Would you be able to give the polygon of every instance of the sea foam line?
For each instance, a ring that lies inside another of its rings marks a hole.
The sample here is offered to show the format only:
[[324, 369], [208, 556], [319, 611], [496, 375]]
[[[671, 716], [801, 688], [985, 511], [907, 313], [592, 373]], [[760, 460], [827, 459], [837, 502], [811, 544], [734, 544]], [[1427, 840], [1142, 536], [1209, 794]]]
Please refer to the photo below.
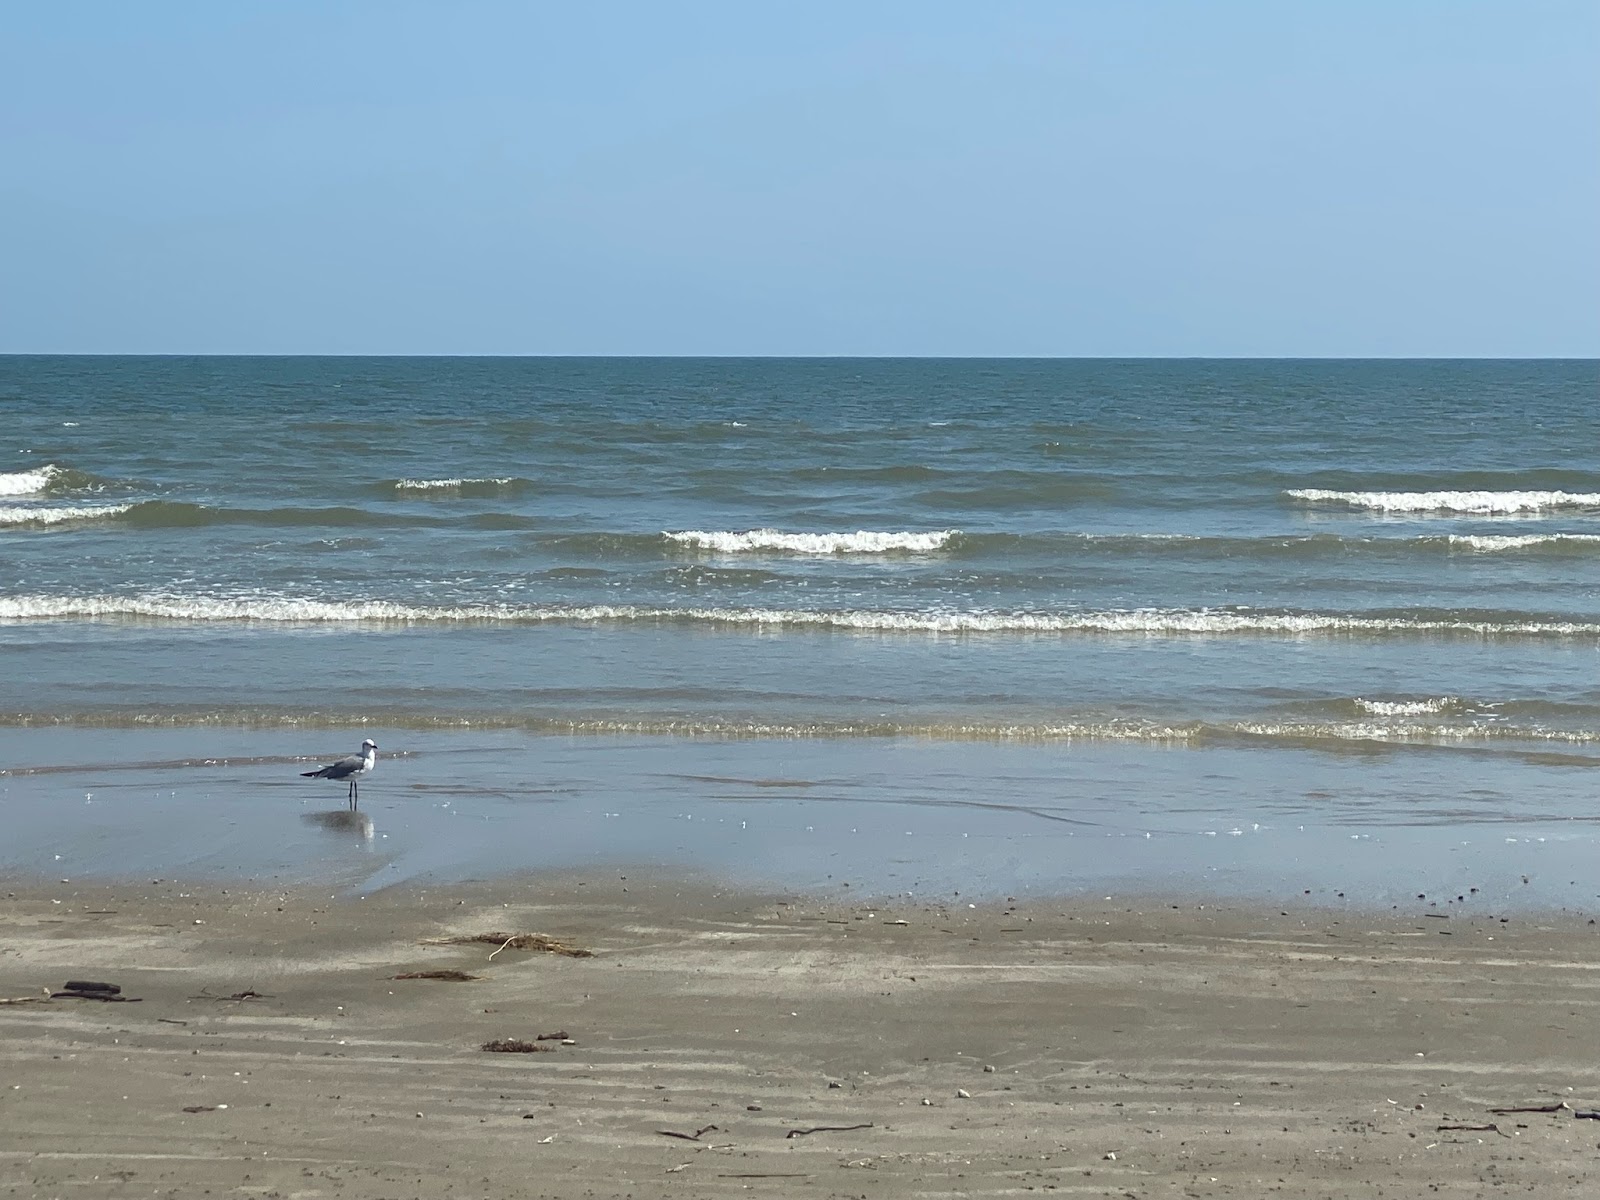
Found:
[[199, 622], [451, 624], [456, 623], [592, 624], [696, 624], [738, 629], [811, 629], [870, 632], [946, 634], [1321, 635], [1445, 635], [1483, 637], [1600, 637], [1600, 622], [1434, 617], [1387, 617], [1313, 613], [1263, 613], [1248, 611], [1146, 609], [1092, 612], [904, 612], [861, 610], [799, 610], [717, 607], [689, 608], [612, 605], [572, 606], [517, 606], [507, 605], [419, 606], [386, 601], [347, 602], [275, 597], [214, 598], [149, 595], [127, 597], [34, 595], [0, 598], [0, 620], [131, 618]]
[[23, 505], [0, 506], [0, 527], [8, 527], [34, 525], [51, 525], [119, 516], [128, 512], [134, 506], [130, 504], [114, 505], [88, 505], [72, 507], [54, 507]]
[[41, 467], [21, 472], [0, 473], [0, 496], [22, 496], [44, 491], [65, 472], [53, 463]]
[[710, 531], [696, 530], [663, 532], [663, 536], [677, 544], [724, 553], [742, 553], [770, 551], [817, 555], [886, 553], [891, 552], [928, 552], [941, 549], [960, 534], [960, 530], [944, 530], [927, 532], [888, 532], [863, 530], [851, 532], [793, 533], [765, 528], [747, 531]]
[[1294, 499], [1315, 503], [1325, 502], [1390, 512], [1424, 512], [1428, 511], [1482, 514], [1500, 514], [1539, 511], [1560, 508], [1600, 508], [1600, 493], [1577, 493], [1562, 491], [1440, 491], [1410, 492], [1348, 491], [1321, 489], [1291, 489], [1285, 494]]
[[[526, 712], [424, 712], [383, 708], [350, 712], [243, 707], [204, 711], [107, 709], [70, 712], [0, 710], [0, 727], [66, 726], [112, 728], [239, 726], [258, 728], [336, 728], [377, 726], [413, 729], [510, 729], [538, 733], [732, 739], [791, 739], [920, 738], [938, 741], [1040, 742], [1109, 742], [1201, 748], [1247, 740], [1254, 745], [1298, 749], [1366, 742], [1394, 745], [1469, 747], [1479, 744], [1552, 743], [1588, 749], [1600, 744], [1600, 730], [1501, 725], [1351, 722], [1092, 720], [1033, 723], [939, 722], [880, 720], [743, 720], [712, 715], [683, 717], [543, 714]], [[155, 764], [165, 768], [212, 764], [196, 761]], [[27, 769], [0, 769], [0, 777], [34, 773]]]
[[1457, 744], [1481, 741], [1532, 741], [1587, 745], [1600, 744], [1600, 731], [1555, 729], [1538, 726], [1515, 726], [1475, 723], [1456, 725], [1409, 723], [1361, 723], [1238, 722], [1229, 728], [1240, 734], [1270, 739], [1395, 742], [1415, 742]]

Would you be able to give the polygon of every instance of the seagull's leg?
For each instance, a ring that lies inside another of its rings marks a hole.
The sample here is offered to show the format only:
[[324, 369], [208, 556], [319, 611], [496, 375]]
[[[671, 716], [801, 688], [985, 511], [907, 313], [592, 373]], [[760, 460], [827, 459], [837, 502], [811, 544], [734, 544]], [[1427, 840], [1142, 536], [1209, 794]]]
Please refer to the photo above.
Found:
[[350, 806], [352, 811], [357, 810], [359, 801], [358, 784], [353, 777], [350, 784]]

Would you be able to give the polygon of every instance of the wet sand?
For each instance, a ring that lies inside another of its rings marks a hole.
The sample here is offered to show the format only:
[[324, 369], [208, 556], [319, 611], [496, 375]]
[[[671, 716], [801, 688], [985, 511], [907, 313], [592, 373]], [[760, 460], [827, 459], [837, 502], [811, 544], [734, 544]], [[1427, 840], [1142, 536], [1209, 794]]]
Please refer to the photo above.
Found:
[[[1600, 977], [1600, 928], [1578, 913], [1510, 916], [1431, 900], [1377, 915], [1167, 899], [853, 904], [846, 899], [740, 893], [610, 872], [384, 891], [366, 899], [317, 888], [69, 884], [0, 887], [0, 996], [21, 998], [78, 978], [116, 982], [137, 1004], [71, 999], [0, 1006], [0, 1194], [18, 1197], [247, 1195], [293, 1197], [951, 1196], [1038, 1193], [1124, 1197], [1593, 1196], [1600, 1187], [1600, 1122], [1575, 1115], [1600, 1106], [1600, 1057], [1592, 1031]], [[594, 952], [583, 959], [489, 945], [422, 945], [424, 939], [489, 931], [540, 931]], [[544, 1053], [485, 1053], [484, 1041], [544, 1035]], [[398, 973], [452, 968], [483, 976], [474, 982], [392, 979]], [[1494, 1114], [1491, 1108], [1557, 1104], [1557, 1112]]]

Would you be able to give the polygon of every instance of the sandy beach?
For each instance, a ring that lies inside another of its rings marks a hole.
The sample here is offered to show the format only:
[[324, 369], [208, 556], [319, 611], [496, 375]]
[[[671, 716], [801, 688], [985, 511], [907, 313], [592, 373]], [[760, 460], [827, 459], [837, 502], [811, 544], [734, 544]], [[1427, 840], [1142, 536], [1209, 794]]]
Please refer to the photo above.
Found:
[[[852, 905], [848, 899], [724, 892], [671, 879], [589, 873], [353, 896], [208, 885], [16, 885], [5, 891], [0, 983], [0, 1009], [0, 1179], [8, 1196], [905, 1196], [1047, 1193], [1116, 1197], [1593, 1195], [1600, 1129], [1600, 1059], [1592, 1036], [1598, 927], [1581, 913], [1503, 916], [1440, 896], [1381, 914], [1128, 898]], [[493, 933], [542, 932], [589, 956], [430, 939]], [[72, 979], [117, 984], [124, 1002], [41, 996]], [[443, 969], [479, 976], [469, 982], [393, 977]], [[494, 1039], [531, 1041], [534, 1053], [485, 1052]]]

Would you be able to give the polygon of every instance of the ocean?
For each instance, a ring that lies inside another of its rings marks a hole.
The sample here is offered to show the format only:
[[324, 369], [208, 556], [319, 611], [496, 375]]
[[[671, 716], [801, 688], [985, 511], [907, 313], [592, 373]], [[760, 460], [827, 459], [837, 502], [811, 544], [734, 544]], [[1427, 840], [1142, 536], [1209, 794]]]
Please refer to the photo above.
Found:
[[[1600, 769], [1600, 367], [1593, 361], [1421, 361], [213, 358], [0, 356], [0, 815], [9, 823], [0, 868], [23, 872], [187, 870], [271, 874], [347, 870], [360, 883], [615, 863], [698, 870], [791, 886], [974, 890], [1206, 887], [1232, 893], [1358, 890], [1381, 898], [1481, 877], [1494, 895], [1593, 901]], [[364, 835], [347, 844], [305, 817], [343, 802], [343, 788], [298, 779], [299, 761], [351, 751], [367, 735], [380, 742], [380, 769], [363, 785]]]

